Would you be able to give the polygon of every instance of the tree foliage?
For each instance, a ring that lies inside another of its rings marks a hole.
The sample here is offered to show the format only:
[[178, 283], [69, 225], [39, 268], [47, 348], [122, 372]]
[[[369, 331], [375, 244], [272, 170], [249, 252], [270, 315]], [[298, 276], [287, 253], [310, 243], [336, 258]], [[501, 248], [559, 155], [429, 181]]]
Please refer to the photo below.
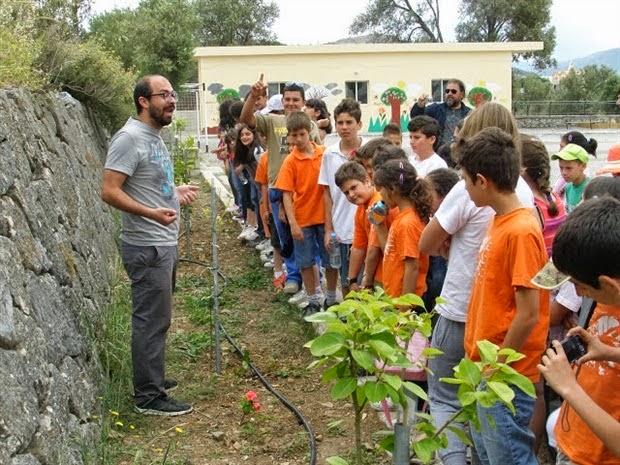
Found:
[[265, 45], [278, 44], [276, 37], [269, 27], [279, 16], [279, 8], [273, 1], [257, 0], [196, 0], [195, 6], [199, 22], [199, 27], [197, 35], [200, 46], [232, 46], [255, 45]]
[[589, 65], [578, 71], [572, 70], [560, 82], [556, 91], [556, 100], [578, 101], [582, 100], [599, 101], [604, 101], [615, 100], [617, 90], [620, 84], [620, 76], [612, 69], [606, 66]]
[[[520, 55], [523, 59], [531, 59], [536, 67], [542, 68], [553, 65], [554, 61], [551, 57], [555, 47], [555, 28], [549, 25], [552, 0], [461, 0], [459, 11], [461, 20], [456, 29], [456, 39], [460, 42], [540, 41], [545, 42], [543, 51], [528, 52]], [[350, 28], [352, 34], [370, 34], [373, 42], [444, 42], [443, 36], [440, 26], [440, 9], [438, 0], [370, 0], [365, 11], [355, 18]]]
[[138, 7], [136, 14], [137, 21], [134, 25], [137, 36], [135, 54], [136, 67], [141, 74], [160, 74], [166, 76], [173, 86], [177, 88], [181, 85], [186, 83], [196, 70], [196, 65], [193, 59], [193, 52], [198, 43], [194, 34], [198, 26], [198, 20], [192, 3], [188, 0], [143, 0]]
[[350, 28], [350, 33], [358, 35], [371, 33], [373, 42], [443, 42], [443, 36], [439, 24], [439, 0], [419, 0], [415, 1], [405, 0], [370, 0], [365, 11], [355, 18]]
[[137, 32], [135, 26], [137, 23], [136, 11], [128, 8], [116, 9], [109, 12], [103, 13], [93, 18], [90, 23], [90, 36], [96, 39], [103, 47], [112, 52], [122, 61], [124, 68], [128, 70], [135, 67], [135, 51], [137, 44]]
[[525, 59], [531, 59], [536, 67], [541, 69], [556, 64], [551, 55], [555, 48], [555, 27], [549, 25], [552, 0], [461, 0], [459, 11], [459, 17], [463, 19], [456, 27], [456, 37], [459, 42], [543, 41], [544, 49], [540, 51], [529, 52], [519, 55]]
[[553, 87], [552, 84], [549, 80], [536, 75], [532, 75], [517, 77], [513, 76], [513, 81], [512, 98], [514, 102], [523, 101], [542, 101], [551, 99]]

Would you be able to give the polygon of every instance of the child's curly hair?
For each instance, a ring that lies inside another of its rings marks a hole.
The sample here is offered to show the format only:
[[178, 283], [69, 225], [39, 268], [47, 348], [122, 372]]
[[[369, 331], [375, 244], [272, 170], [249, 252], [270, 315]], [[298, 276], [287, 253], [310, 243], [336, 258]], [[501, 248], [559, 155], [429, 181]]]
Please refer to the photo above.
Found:
[[428, 223], [431, 215], [432, 201], [431, 189], [427, 181], [423, 178], [419, 177], [414, 167], [407, 160], [389, 160], [380, 165], [375, 172], [373, 180], [377, 189], [384, 187], [384, 188], [397, 191], [401, 196], [410, 198], [417, 213], [420, 218], [424, 223]]

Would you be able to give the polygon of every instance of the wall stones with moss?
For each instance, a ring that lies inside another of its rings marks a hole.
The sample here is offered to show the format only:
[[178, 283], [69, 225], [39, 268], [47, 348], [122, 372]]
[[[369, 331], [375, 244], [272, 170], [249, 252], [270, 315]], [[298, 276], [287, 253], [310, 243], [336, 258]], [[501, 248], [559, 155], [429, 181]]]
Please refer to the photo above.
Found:
[[0, 90], [0, 465], [82, 464], [82, 451], [93, 448], [100, 433], [93, 416], [99, 414], [98, 398], [103, 378], [94, 340], [99, 331], [100, 313], [105, 307], [117, 253], [115, 243], [116, 229], [110, 209], [100, 201], [99, 194], [108, 138], [92, 120], [87, 110], [68, 94], [33, 94], [20, 90]]

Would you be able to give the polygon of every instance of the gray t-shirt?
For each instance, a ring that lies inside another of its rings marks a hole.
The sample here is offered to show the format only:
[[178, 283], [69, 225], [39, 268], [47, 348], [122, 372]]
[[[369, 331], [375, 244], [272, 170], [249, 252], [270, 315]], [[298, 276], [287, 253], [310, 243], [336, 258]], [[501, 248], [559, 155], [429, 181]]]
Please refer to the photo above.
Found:
[[[143, 205], [153, 208], [161, 207], [174, 209], [180, 215], [180, 206], [174, 183], [174, 169], [170, 155], [160, 135], [160, 131], [132, 117], [113, 137], [110, 143], [106, 161], [105, 168], [123, 173], [128, 176], [122, 187], [123, 191], [133, 199]], [[173, 246], [177, 244], [179, 224], [178, 220], [167, 226], [150, 219], [124, 212], [122, 212], [121, 240], [133, 245], [144, 246], [158, 245], [163, 246]]]

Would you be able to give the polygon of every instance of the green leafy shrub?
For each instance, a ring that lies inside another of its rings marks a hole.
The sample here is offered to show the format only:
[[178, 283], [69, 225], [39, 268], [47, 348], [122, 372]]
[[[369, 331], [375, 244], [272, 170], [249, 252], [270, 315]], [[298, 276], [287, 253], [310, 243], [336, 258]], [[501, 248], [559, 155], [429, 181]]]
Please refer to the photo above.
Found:
[[49, 81], [52, 86], [66, 91], [92, 109], [106, 127], [113, 133], [120, 128], [131, 114], [135, 113], [133, 101], [133, 89], [137, 78], [132, 73], [125, 70], [120, 60], [108, 52], [93, 39], [82, 43], [58, 41], [49, 36], [44, 41], [44, 47], [39, 58], [40, 69], [49, 76]]
[[9, 27], [0, 27], [0, 87], [26, 87], [32, 89], [39, 89], [43, 87], [46, 81], [43, 75], [37, 72], [33, 64], [37, 57], [40, 50], [40, 42], [27, 35], [21, 34], [17, 31]]

